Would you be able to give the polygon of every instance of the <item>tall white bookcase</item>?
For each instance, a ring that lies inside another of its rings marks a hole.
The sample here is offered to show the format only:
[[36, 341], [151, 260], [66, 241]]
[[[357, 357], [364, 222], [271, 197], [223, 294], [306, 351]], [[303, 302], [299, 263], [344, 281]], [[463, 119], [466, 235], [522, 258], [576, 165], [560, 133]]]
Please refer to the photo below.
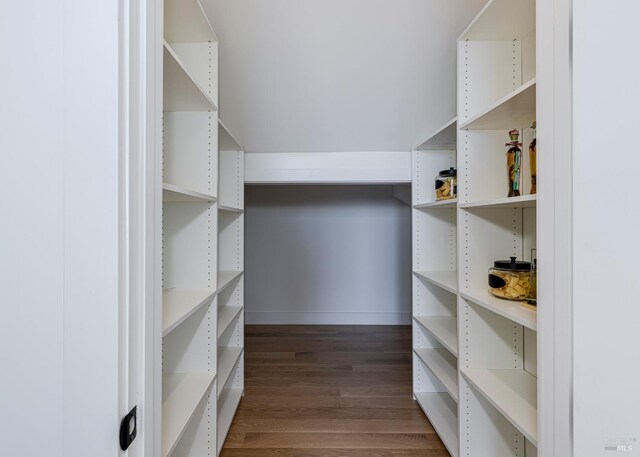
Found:
[[[478, 457], [536, 457], [538, 444], [537, 381], [537, 313], [515, 302], [494, 298], [487, 290], [487, 274], [494, 261], [514, 256], [530, 261], [530, 250], [536, 247], [537, 221], [537, 197], [530, 193], [528, 148], [533, 132], [528, 128], [536, 118], [536, 5], [534, 0], [491, 0], [458, 39], [458, 115], [413, 152], [414, 334], [414, 395], [453, 456]], [[507, 198], [508, 184], [505, 152], [509, 129], [520, 129], [524, 161], [521, 197]], [[458, 200], [435, 203], [433, 184], [438, 172], [456, 164], [458, 171]]]
[[218, 117], [218, 40], [199, 0], [164, 0], [163, 123], [162, 290], [162, 382], [160, 456], [214, 456], [219, 454], [243, 392], [244, 260], [244, 157], [243, 148]]

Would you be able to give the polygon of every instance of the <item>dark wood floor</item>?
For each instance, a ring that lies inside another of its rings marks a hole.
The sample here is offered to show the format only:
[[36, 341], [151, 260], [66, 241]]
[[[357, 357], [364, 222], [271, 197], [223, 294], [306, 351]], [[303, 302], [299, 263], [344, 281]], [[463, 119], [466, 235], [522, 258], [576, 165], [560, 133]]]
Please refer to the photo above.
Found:
[[247, 326], [245, 332], [245, 392], [222, 452], [222, 457], [324, 457], [444, 457], [449, 455], [430, 424], [412, 398], [411, 351], [411, 329], [407, 326]]

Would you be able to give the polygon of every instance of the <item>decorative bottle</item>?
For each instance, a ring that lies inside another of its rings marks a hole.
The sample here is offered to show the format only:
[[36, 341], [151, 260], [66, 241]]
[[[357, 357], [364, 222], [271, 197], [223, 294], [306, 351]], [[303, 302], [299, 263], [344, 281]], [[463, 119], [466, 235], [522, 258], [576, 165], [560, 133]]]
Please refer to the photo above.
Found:
[[516, 128], [509, 132], [510, 142], [505, 144], [510, 148], [507, 152], [507, 165], [509, 188], [508, 197], [516, 197], [521, 195], [520, 189], [521, 187], [522, 150], [520, 148], [523, 144], [518, 142], [519, 138], [519, 132]]
[[534, 121], [531, 127], [533, 131], [533, 139], [529, 146], [530, 161], [531, 179], [531, 189], [530, 194], [537, 194], [536, 181], [537, 170], [536, 157], [536, 148], [537, 144], [536, 135], [536, 122]]

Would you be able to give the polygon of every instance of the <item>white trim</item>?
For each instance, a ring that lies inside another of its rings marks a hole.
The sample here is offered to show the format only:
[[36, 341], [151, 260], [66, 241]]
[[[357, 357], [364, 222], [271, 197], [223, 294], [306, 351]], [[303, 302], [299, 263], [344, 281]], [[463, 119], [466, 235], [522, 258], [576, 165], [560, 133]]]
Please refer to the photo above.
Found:
[[537, 0], [537, 62], [537, 109], [539, 149], [546, 152], [538, 156], [538, 235], [539, 283], [546, 285], [539, 290], [538, 371], [538, 455], [552, 457], [573, 456], [572, 385], [572, 259], [572, 169], [572, 110], [571, 39], [572, 0]]
[[275, 312], [271, 311], [259, 312], [255, 312], [245, 311], [245, 321], [246, 325], [259, 324], [304, 325], [411, 325], [411, 313], [366, 313], [334, 312]]
[[411, 182], [411, 153], [407, 151], [400, 152], [332, 152], [310, 153], [291, 152], [285, 153], [245, 153], [245, 182], [252, 184], [326, 184], [407, 183]]

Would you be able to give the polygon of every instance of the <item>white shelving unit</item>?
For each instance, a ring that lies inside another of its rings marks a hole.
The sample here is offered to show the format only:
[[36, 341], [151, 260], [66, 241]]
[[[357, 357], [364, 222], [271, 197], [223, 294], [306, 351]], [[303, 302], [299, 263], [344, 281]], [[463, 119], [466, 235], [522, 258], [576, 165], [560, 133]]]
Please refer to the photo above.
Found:
[[[538, 436], [537, 391], [537, 313], [517, 302], [498, 299], [487, 291], [487, 273], [494, 261], [514, 256], [529, 261], [531, 249], [536, 246], [537, 196], [531, 194], [528, 146], [532, 139], [532, 131], [528, 128], [536, 118], [535, 0], [491, 0], [458, 39], [458, 99], [457, 117], [448, 122], [413, 151], [413, 233], [414, 395], [451, 454], [469, 457], [537, 457]], [[507, 198], [508, 184], [505, 152], [509, 129], [520, 129], [523, 146], [522, 197]], [[458, 194], [455, 200], [435, 203], [433, 184], [438, 172], [453, 166], [458, 170]]]
[[199, 0], [165, 0], [164, 11], [163, 119], [162, 306], [162, 408], [160, 446], [162, 456], [214, 456], [219, 454], [243, 393], [244, 379], [243, 363], [244, 333], [243, 259], [244, 158], [242, 148], [218, 117], [218, 41]]
[[[487, 291], [487, 271], [496, 260], [517, 256], [520, 260], [530, 261], [530, 250], [536, 246], [537, 197], [531, 194], [528, 146], [533, 137], [529, 127], [536, 119], [536, 42], [535, 0], [491, 0], [458, 40], [458, 210], [459, 270], [458, 330], [460, 345], [459, 407], [460, 449], [472, 449], [474, 455], [537, 456], [537, 313], [517, 302], [496, 298]], [[523, 154], [521, 197], [507, 198], [508, 186], [505, 143], [509, 142], [508, 131], [514, 128], [520, 129]], [[470, 451], [461, 455], [471, 456]]]
[[414, 367], [413, 386], [414, 396], [452, 455], [458, 456], [458, 356], [459, 348], [457, 332], [457, 199], [435, 202], [435, 179], [439, 172], [457, 166], [456, 150], [457, 119], [453, 118], [413, 150], [412, 214], [413, 238], [413, 363]]

